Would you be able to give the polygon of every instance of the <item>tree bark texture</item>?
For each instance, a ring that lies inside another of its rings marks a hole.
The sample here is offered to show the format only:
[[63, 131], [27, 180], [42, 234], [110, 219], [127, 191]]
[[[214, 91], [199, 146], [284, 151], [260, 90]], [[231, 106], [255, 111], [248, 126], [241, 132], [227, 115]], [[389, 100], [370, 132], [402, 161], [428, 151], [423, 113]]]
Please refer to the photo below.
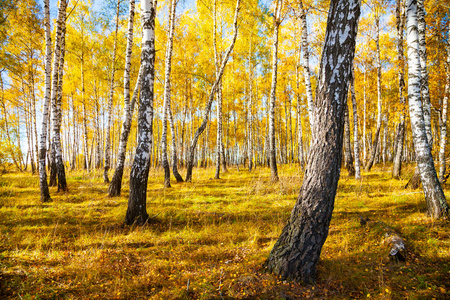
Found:
[[[124, 110], [122, 120], [122, 128], [118, 151], [118, 160], [117, 165], [108, 189], [108, 196], [111, 197], [119, 196], [121, 192], [122, 179], [127, 147], [128, 139], [131, 127], [131, 121], [133, 112], [131, 108], [130, 97], [130, 76], [131, 60], [133, 41], [133, 26], [135, 10], [135, 0], [129, 0], [129, 12], [128, 25], [127, 40], [126, 53], [124, 77]], [[133, 96], [134, 99], [137, 95], [141, 79], [142, 68], [140, 68]]]
[[315, 281], [316, 268], [324, 242], [327, 238], [341, 166], [344, 123], [344, 112], [347, 96], [348, 86], [354, 55], [358, 20], [360, 13], [360, 1], [356, 0], [343, 1], [331, 0], [325, 40], [322, 56], [315, 105], [315, 115], [320, 117], [315, 120], [307, 168], [299, 196], [289, 219], [265, 264], [268, 270], [282, 277], [309, 282]]
[[410, 117], [417, 164], [419, 171], [426, 202], [428, 214], [433, 218], [439, 218], [448, 214], [448, 205], [446, 201], [444, 193], [438, 180], [431, 152], [431, 148], [428, 141], [421, 98], [421, 69], [419, 53], [419, 44], [417, 16], [417, 0], [407, 0], [407, 29], [408, 61], [408, 97]]
[[138, 137], [136, 151], [130, 174], [130, 191], [127, 211], [125, 219], [125, 224], [130, 225], [135, 224], [142, 225], [146, 223], [148, 219], [146, 205], [147, 187], [151, 153], [153, 140], [153, 132], [152, 128], [153, 122], [153, 99], [154, 95], [155, 61], [155, 20], [157, 0], [144, 0], [140, 3], [142, 12], [141, 19], [143, 31], [141, 59], [141, 66], [143, 70], [142, 85], [140, 95], [140, 99], [138, 125]]

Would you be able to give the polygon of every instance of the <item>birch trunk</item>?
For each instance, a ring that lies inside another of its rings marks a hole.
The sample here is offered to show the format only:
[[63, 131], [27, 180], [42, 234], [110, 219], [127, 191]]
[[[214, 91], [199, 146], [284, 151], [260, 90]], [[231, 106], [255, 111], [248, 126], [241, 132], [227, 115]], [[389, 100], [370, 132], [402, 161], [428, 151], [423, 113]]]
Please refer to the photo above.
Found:
[[[439, 163], [440, 167], [439, 172], [439, 180], [443, 183], [446, 169], [445, 162], [445, 154], [447, 138], [447, 119], [448, 101], [448, 97], [450, 90], [450, 42], [447, 42], [446, 50], [447, 52], [446, 76], [446, 81], [443, 101], [442, 104], [442, 109], [441, 113], [442, 117], [441, 132], [440, 144], [439, 159]], [[450, 34], [450, 28], [449, 31]]]
[[253, 124], [253, 115], [252, 111], [253, 103], [253, 77], [252, 54], [252, 44], [250, 40], [249, 54], [248, 58], [249, 66], [249, 92], [247, 112], [248, 126], [247, 132], [248, 134], [247, 142], [248, 158], [249, 162], [248, 167], [249, 171], [252, 171], [253, 167], [253, 138], [252, 140], [253, 134], [252, 130]]
[[283, 0], [277, 0], [275, 10], [273, 16], [273, 33], [272, 40], [272, 76], [270, 96], [269, 113], [269, 157], [271, 173], [271, 181], [276, 182], [279, 180], [277, 167], [276, 156], [275, 128], [275, 115], [276, 95], [277, 77], [278, 55], [278, 45], [279, 27], [281, 22], [280, 18], [283, 2]]
[[380, 26], [379, 25], [380, 17], [378, 13], [375, 17], [376, 34], [375, 38], [376, 46], [376, 54], [377, 76], [377, 99], [378, 107], [377, 124], [376, 131], [369, 160], [366, 166], [366, 171], [369, 172], [375, 162], [378, 147], [379, 147], [380, 134], [382, 122], [382, 107], [381, 84], [381, 57], [379, 41]]
[[360, 13], [360, 1], [356, 0], [342, 1], [331, 0], [328, 19], [315, 104], [315, 115], [320, 117], [315, 120], [310, 150], [310, 157], [300, 193], [289, 220], [265, 263], [268, 270], [283, 278], [298, 279], [308, 283], [315, 281], [316, 269], [322, 247], [327, 237], [332, 214], [341, 165], [344, 119], [344, 112], [354, 55], [358, 20]]
[[48, 108], [50, 104], [51, 78], [50, 80], [51, 66], [51, 40], [50, 23], [49, 0], [44, 0], [44, 6], [45, 16], [44, 20], [45, 34], [46, 44], [45, 67], [45, 89], [43, 109], [42, 121], [39, 152], [39, 177], [41, 197], [40, 197], [42, 202], [47, 202], [51, 201], [47, 180], [46, 166], [46, 154], [47, 128], [49, 117]]
[[209, 94], [207, 103], [204, 111], [203, 120], [200, 126], [196, 131], [193, 137], [189, 150], [187, 160], [187, 168], [186, 181], [189, 182], [192, 180], [192, 170], [194, 166], [195, 151], [198, 140], [201, 135], [205, 129], [208, 121], [209, 114], [216, 90], [222, 77], [223, 73], [229, 58], [230, 54], [234, 47], [238, 32], [237, 21], [240, 5], [240, 0], [236, 0], [236, 6], [233, 25], [234, 31], [233, 37], [230, 45], [225, 54], [220, 67], [214, 83]]
[[304, 160], [303, 143], [302, 125], [301, 120], [301, 102], [299, 81], [300, 81], [299, 77], [300, 59], [300, 49], [297, 56], [296, 71], [296, 87], [297, 109], [297, 135], [298, 145], [298, 158], [301, 169], [304, 171], [305, 159]]
[[408, 99], [411, 123], [416, 159], [421, 179], [427, 207], [428, 214], [433, 218], [439, 218], [448, 215], [448, 206], [444, 194], [437, 177], [431, 152], [430, 144], [428, 143], [427, 132], [425, 125], [424, 111], [422, 106], [421, 95], [421, 69], [419, 53], [419, 45], [417, 13], [417, 0], [407, 0], [407, 33], [408, 55]]
[[58, 76], [57, 93], [55, 101], [54, 112], [53, 124], [54, 128], [53, 133], [53, 142], [55, 149], [55, 157], [56, 169], [58, 180], [58, 192], [63, 191], [68, 191], [67, 183], [65, 173], [65, 168], [62, 155], [61, 135], [62, 111], [61, 107], [62, 103], [63, 81], [64, 70], [65, 54], [65, 45], [66, 23], [66, 15], [67, 1], [62, 0], [60, 6], [62, 16], [61, 20], [60, 53], [59, 57]]
[[[118, 160], [117, 165], [108, 189], [108, 196], [111, 197], [120, 196], [124, 168], [125, 162], [128, 139], [131, 127], [131, 122], [133, 111], [131, 108], [130, 97], [130, 76], [131, 60], [133, 41], [133, 26], [135, 11], [135, 0], [129, 0], [129, 12], [128, 25], [127, 40], [125, 64], [124, 77], [124, 110], [122, 120], [122, 128], [118, 151]], [[133, 102], [136, 99], [140, 84], [142, 75], [142, 68], [141, 66], [139, 73], [133, 95]]]
[[[169, 26], [169, 35], [167, 43], [165, 58], [165, 75], [164, 96], [162, 130], [161, 146], [162, 156], [162, 164], [164, 171], [164, 187], [171, 187], [170, 182], [170, 169], [167, 152], [167, 123], [169, 115], [169, 111], [171, 111], [171, 90], [170, 84], [171, 62], [173, 50], [173, 37], [174, 33], [175, 13], [177, 0], [172, 0], [170, 5]], [[172, 132], [172, 139], [175, 139], [175, 134], [176, 133]], [[176, 149], [171, 149], [174, 151]]]
[[350, 128], [350, 121], [349, 116], [348, 107], [347, 103], [345, 103], [344, 114], [345, 112], [344, 119], [344, 153], [345, 165], [348, 172], [348, 177], [353, 177], [355, 174], [355, 169], [353, 163], [353, 159], [351, 151]]
[[155, 20], [157, 0], [142, 0], [141, 7], [142, 12], [141, 19], [143, 31], [141, 59], [141, 67], [143, 70], [142, 85], [140, 95], [140, 100], [138, 126], [138, 137], [136, 151], [130, 175], [130, 191], [127, 211], [125, 219], [125, 224], [130, 225], [135, 224], [142, 225], [146, 223], [148, 219], [146, 207], [146, 200], [148, 177], [153, 139], [153, 110], [154, 82], [155, 70], [154, 66], [155, 60]]
[[119, 16], [120, 0], [117, 3], [115, 23], [116, 21], [115, 30], [112, 63], [110, 84], [110, 88], [108, 100], [108, 117], [106, 134], [105, 153], [105, 160], [104, 171], [103, 175], [104, 183], [109, 183], [108, 172], [110, 168], [111, 164], [111, 137], [112, 115], [113, 111], [112, 111], [114, 92], [114, 86], [115, 66], [117, 46], [117, 39], [119, 24]]
[[351, 95], [353, 111], [353, 121], [354, 147], [355, 179], [360, 181], [361, 177], [361, 173], [360, 168], [361, 170], [360, 153], [360, 147], [358, 131], [358, 114], [357, 110], [356, 97], [354, 83], [354, 68], [352, 65], [352, 74], [350, 83], [351, 91]]
[[302, 42], [302, 46], [304, 69], [304, 75], [306, 94], [308, 108], [309, 120], [311, 129], [313, 128], [315, 119], [314, 112], [314, 105], [312, 91], [311, 81], [310, 77], [309, 58], [309, 52], [308, 35], [306, 17], [306, 13], [305, 13], [302, 0], [300, 0], [299, 3], [300, 22], [302, 33], [301, 38]]
[[399, 101], [401, 106], [400, 117], [400, 121], [397, 127], [397, 133], [395, 143], [394, 162], [393, 167], [392, 178], [399, 179], [401, 175], [402, 157], [404, 140], [405, 132], [405, 101], [404, 94], [405, 84], [404, 77], [405, 69], [403, 43], [404, 19], [404, 14], [402, 6], [402, 0], [397, 0], [396, 12], [397, 32], [397, 58], [399, 65], [398, 79], [399, 81]]

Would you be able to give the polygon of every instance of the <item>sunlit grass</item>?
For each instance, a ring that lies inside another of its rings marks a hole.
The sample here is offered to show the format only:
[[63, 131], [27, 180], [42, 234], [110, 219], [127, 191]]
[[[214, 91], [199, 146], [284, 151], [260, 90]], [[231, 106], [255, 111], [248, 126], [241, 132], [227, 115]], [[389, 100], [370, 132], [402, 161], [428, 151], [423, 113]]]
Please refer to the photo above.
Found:
[[[164, 190], [162, 172], [158, 170], [151, 170], [148, 191], [147, 209], [152, 220], [144, 227], [123, 226], [128, 197], [128, 177], [124, 178], [122, 197], [108, 199], [100, 172], [87, 173], [80, 171], [68, 173], [69, 192], [57, 194], [55, 188], [50, 188], [53, 202], [42, 204], [39, 198], [38, 177], [27, 174], [6, 174], [0, 177], [0, 298], [25, 299], [237, 299], [334, 298], [340, 299], [361, 298], [398, 299], [441, 298], [450, 297], [448, 290], [450, 279], [450, 234], [447, 221], [433, 221], [425, 215], [425, 205], [422, 192], [402, 189], [406, 181], [390, 180], [390, 167], [381, 167], [365, 175], [360, 182], [347, 177], [344, 169], [340, 180], [333, 218], [318, 270], [317, 284], [310, 286], [281, 281], [273, 275], [263, 273], [262, 266], [283, 227], [297, 198], [301, 182], [299, 167], [295, 166], [280, 166], [280, 183], [270, 184], [269, 169], [259, 167], [251, 173], [231, 167], [229, 172], [221, 175], [222, 179], [214, 180], [214, 169], [195, 169], [193, 183], [172, 183], [172, 188]], [[409, 249], [406, 263], [391, 262], [387, 256], [387, 247], [383, 242], [384, 229], [379, 226], [360, 226], [359, 215], [388, 224], [403, 236]], [[412, 172], [414, 167], [408, 167], [404, 173]]]

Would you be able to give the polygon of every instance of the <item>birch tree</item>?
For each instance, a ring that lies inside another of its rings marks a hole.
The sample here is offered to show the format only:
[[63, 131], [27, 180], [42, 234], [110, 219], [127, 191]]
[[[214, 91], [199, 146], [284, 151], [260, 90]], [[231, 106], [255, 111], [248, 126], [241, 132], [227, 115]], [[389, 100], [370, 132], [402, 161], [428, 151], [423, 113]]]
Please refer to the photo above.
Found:
[[[446, 46], [447, 57], [446, 68], [446, 81], [443, 100], [442, 105], [441, 116], [442, 120], [440, 138], [439, 162], [439, 178], [440, 182], [443, 182], [446, 169], [445, 160], [445, 155], [447, 139], [447, 125], [448, 103], [448, 98], [450, 91], [450, 39]], [[448, 32], [450, 33], [450, 27]]]
[[377, 124], [373, 143], [372, 148], [369, 159], [366, 166], [366, 171], [370, 171], [375, 161], [376, 156], [379, 145], [380, 136], [382, 121], [382, 111], [381, 72], [381, 61], [380, 38], [380, 24], [381, 4], [376, 2], [375, 7], [375, 25], [376, 31], [375, 35], [376, 51], [376, 57], [377, 79], [377, 112], [378, 110], [377, 119]]
[[354, 157], [355, 179], [360, 181], [361, 177], [361, 173], [360, 168], [361, 168], [360, 155], [360, 149], [358, 129], [358, 121], [359, 123], [358, 116], [356, 100], [356, 96], [354, 84], [354, 68], [352, 65], [352, 72], [350, 82], [351, 94], [353, 113], [353, 123], [354, 145]]
[[360, 13], [360, 0], [341, 1], [337, 0], [331, 0], [324, 45], [320, 67], [319, 77], [315, 105], [315, 116], [321, 116], [315, 119], [307, 168], [299, 196], [290, 217], [273, 249], [265, 263], [268, 270], [284, 278], [297, 279], [306, 282], [311, 282], [315, 280], [316, 268], [320, 255], [322, 247], [327, 237], [332, 214], [341, 165], [344, 121], [344, 112], [354, 55], [358, 20]]
[[117, 45], [117, 38], [119, 26], [119, 20], [120, 0], [117, 1], [115, 24], [115, 28], [114, 41], [111, 71], [110, 87], [108, 101], [108, 118], [106, 132], [105, 155], [104, 173], [103, 174], [104, 183], [109, 183], [108, 172], [111, 166], [111, 137], [112, 115], [112, 111], [114, 92], [114, 86], [115, 78], [114, 80], [115, 72], [115, 68]]
[[281, 23], [281, 13], [283, 2], [283, 0], [277, 0], [275, 6], [273, 17], [273, 24], [272, 47], [272, 77], [270, 94], [269, 113], [269, 157], [271, 173], [271, 181], [276, 182], [279, 180], [277, 167], [276, 156], [275, 126], [275, 117], [276, 95], [277, 77], [278, 55], [278, 47], [279, 27]]
[[208, 96], [208, 100], [206, 106], [204, 110], [202, 123], [197, 129], [192, 139], [187, 158], [186, 167], [186, 181], [189, 182], [192, 180], [192, 172], [194, 165], [195, 151], [198, 140], [201, 135], [205, 129], [209, 118], [209, 115], [214, 98], [216, 90], [219, 85], [230, 55], [234, 47], [238, 32], [237, 21], [238, 16], [240, 7], [240, 0], [236, 0], [236, 5], [233, 24], [233, 35], [231, 43], [226, 51], [215, 79]]
[[41, 202], [47, 202], [51, 201], [47, 180], [46, 165], [46, 155], [47, 127], [49, 118], [49, 114], [48, 109], [50, 104], [51, 80], [51, 43], [50, 20], [49, 0], [44, 0], [44, 16], [45, 38], [46, 41], [45, 46], [46, 51], [45, 58], [45, 89], [43, 109], [41, 130], [39, 152], [39, 178], [41, 197]]
[[428, 141], [425, 123], [424, 111], [421, 99], [421, 69], [419, 53], [419, 36], [418, 31], [417, 0], [407, 0], [407, 29], [408, 61], [408, 98], [412, 132], [417, 164], [427, 205], [427, 211], [431, 218], [439, 218], [448, 215], [448, 205], [444, 193], [438, 180], [431, 152], [431, 147]]
[[142, 85], [140, 95], [140, 100], [138, 124], [138, 137], [136, 151], [130, 174], [130, 191], [125, 221], [127, 225], [137, 224], [142, 226], [148, 220], [148, 216], [146, 208], [146, 201], [148, 177], [150, 162], [150, 158], [153, 140], [153, 132], [152, 128], [153, 122], [153, 99], [154, 95], [155, 61], [155, 21], [157, 2], [156, 0], [141, 0], [141, 20], [143, 33], [142, 38], [141, 65], [143, 69]]
[[[161, 144], [162, 158], [162, 164], [164, 171], [164, 187], [171, 187], [170, 182], [170, 168], [168, 160], [167, 149], [167, 123], [169, 115], [169, 111], [171, 111], [171, 89], [170, 85], [171, 83], [170, 79], [171, 73], [171, 64], [173, 49], [173, 43], [176, 3], [177, 5], [177, 0], [171, 0], [169, 15], [169, 34], [167, 44], [165, 59], [165, 70], [164, 93], [163, 116]], [[172, 139], [175, 139], [175, 132], [172, 131]], [[171, 149], [174, 151], [176, 149]]]
[[400, 121], [397, 127], [397, 133], [395, 141], [394, 150], [394, 162], [393, 166], [392, 177], [396, 179], [399, 179], [401, 175], [401, 170], [403, 149], [405, 130], [405, 101], [404, 94], [405, 86], [404, 75], [405, 71], [403, 43], [404, 19], [404, 13], [402, 5], [403, 0], [396, 0], [396, 18], [397, 40], [397, 60], [399, 65], [398, 78], [399, 86], [399, 90], [398, 94], [401, 107], [401, 109], [399, 113], [400, 117]]
[[[129, 0], [129, 14], [128, 21], [127, 40], [125, 64], [124, 79], [124, 109], [121, 134], [118, 152], [118, 160], [116, 168], [108, 190], [109, 197], [119, 196], [121, 192], [121, 188], [126, 152], [131, 125], [132, 112], [130, 100], [130, 76], [131, 58], [133, 42], [133, 26], [135, 10], [135, 0]], [[133, 99], [135, 102], [141, 79], [142, 68], [140, 68], [135, 90], [133, 95]]]
[[306, 14], [303, 5], [303, 1], [301, 0], [299, 2], [299, 12], [301, 31], [302, 32], [301, 37], [301, 41], [302, 39], [301, 45], [303, 56], [304, 79], [305, 83], [306, 95], [308, 110], [309, 117], [310, 127], [313, 128], [314, 120], [314, 105], [312, 91], [310, 70], [309, 65], [310, 65], [309, 60], [309, 49], [308, 36]]
[[[65, 0], [61, 0], [59, 10], [60, 18], [58, 17], [57, 29], [54, 58], [55, 59], [53, 73], [53, 83], [51, 97], [52, 104], [53, 120], [52, 124], [53, 128], [53, 136], [52, 141], [54, 149], [54, 155], [56, 171], [58, 179], [58, 191], [67, 191], [68, 189], [65, 174], [65, 169], [62, 154], [61, 137], [60, 133], [62, 120], [62, 112], [61, 108], [62, 96], [63, 78], [64, 72], [65, 50], [66, 17], [66, 10], [68, 1]], [[55, 72], [56, 69], [58, 73]]]

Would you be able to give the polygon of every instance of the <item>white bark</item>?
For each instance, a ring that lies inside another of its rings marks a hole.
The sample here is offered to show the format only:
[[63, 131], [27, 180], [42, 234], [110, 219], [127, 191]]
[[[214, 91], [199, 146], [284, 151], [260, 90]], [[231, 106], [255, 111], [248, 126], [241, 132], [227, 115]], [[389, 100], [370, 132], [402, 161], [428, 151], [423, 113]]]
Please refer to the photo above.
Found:
[[48, 109], [50, 104], [51, 80], [50, 76], [51, 70], [51, 40], [50, 23], [49, 0], [44, 0], [45, 19], [44, 20], [45, 34], [46, 44], [45, 67], [45, 89], [43, 109], [39, 153], [39, 170], [41, 198], [41, 202], [47, 202], [51, 200], [48, 187], [46, 169], [46, 154], [47, 128], [49, 117]]
[[[442, 103], [441, 118], [442, 116], [441, 133], [440, 141], [439, 160], [439, 166], [440, 164], [439, 173], [439, 181], [443, 182], [446, 169], [445, 160], [445, 155], [447, 139], [447, 124], [448, 98], [450, 91], [450, 41], [448, 41], [446, 48], [447, 52], [446, 75], [446, 82], [443, 101]], [[450, 34], [450, 28], [449, 31]]]
[[427, 204], [428, 214], [433, 218], [439, 218], [448, 214], [448, 206], [442, 189], [439, 183], [436, 173], [431, 152], [431, 148], [428, 142], [421, 97], [421, 70], [419, 54], [419, 47], [417, 21], [417, 0], [407, 0], [407, 34], [408, 56], [408, 97], [410, 116], [416, 159]]

